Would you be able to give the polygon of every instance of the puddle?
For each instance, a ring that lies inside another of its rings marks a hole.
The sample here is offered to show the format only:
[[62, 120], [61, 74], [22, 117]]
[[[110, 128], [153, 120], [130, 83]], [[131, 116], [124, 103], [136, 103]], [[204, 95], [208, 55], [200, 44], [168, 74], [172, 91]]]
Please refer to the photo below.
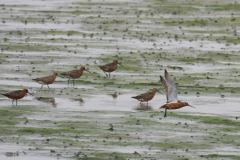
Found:
[[[148, 111], [155, 110], [160, 112], [165, 110], [158, 109], [162, 106], [161, 105], [165, 104], [165, 96], [157, 95], [149, 102], [148, 107], [146, 104], [148, 103], [142, 102], [141, 106], [138, 101], [130, 98], [135, 95], [126, 94], [120, 95], [115, 99], [110, 96], [106, 95], [96, 95], [89, 97], [81, 98], [77, 99], [55, 98], [48, 102], [52, 103], [53, 100], [58, 109], [62, 109], [72, 111], [72, 110], [91, 111], [105, 110], [110, 111]], [[240, 109], [238, 105], [240, 102], [239, 98], [231, 98], [211, 97], [203, 96], [199, 97], [193, 96], [186, 96], [180, 101], [186, 101], [192, 105], [196, 107], [194, 108], [188, 107], [184, 107], [178, 110], [169, 110], [169, 112], [183, 112], [191, 114], [198, 114], [202, 113], [206, 114], [225, 115], [238, 116]]]
[[[5, 144], [1, 144], [3, 145], [0, 145], [0, 159], [9, 160], [27, 160], [39, 160], [43, 159], [50, 160], [55, 160], [58, 158], [54, 157], [45, 156], [43, 155], [45, 154], [41, 153], [34, 154], [28, 151], [25, 151], [32, 147], [20, 145]], [[60, 158], [63, 159], [65, 158]]]
[[[7, 80], [0, 80], [0, 83], [3, 85], [12, 85], [16, 86], [14, 85], [18, 86], [17, 85], [26, 87], [27, 88], [33, 87], [35, 88], [36, 86], [36, 90], [40, 90], [41, 86], [43, 85], [36, 83], [38, 82], [25, 82], [21, 81]], [[53, 84], [55, 83], [49, 85], [50, 88], [62, 88], [67, 87], [67, 82], [66, 80], [66, 84], [55, 84], [57, 83]], [[89, 89], [94, 87], [88, 86], [83, 85], [81, 86], [82, 85], [78, 85], [82, 87], [79, 88], [87, 88]], [[43, 88], [43, 90], [47, 90], [46, 89], [48, 90], [47, 85], [44, 85]], [[76, 86], [78, 86], [77, 84]], [[37, 89], [38, 87], [39, 89]], [[49, 91], [51, 91], [50, 89]]]

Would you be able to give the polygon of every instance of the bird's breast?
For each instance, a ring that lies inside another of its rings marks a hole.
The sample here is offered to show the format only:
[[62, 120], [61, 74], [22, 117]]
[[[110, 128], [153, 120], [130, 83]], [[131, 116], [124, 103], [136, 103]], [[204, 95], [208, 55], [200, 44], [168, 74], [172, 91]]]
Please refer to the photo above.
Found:
[[19, 99], [23, 98], [26, 94], [26, 92], [22, 91], [19, 95], [18, 99]]

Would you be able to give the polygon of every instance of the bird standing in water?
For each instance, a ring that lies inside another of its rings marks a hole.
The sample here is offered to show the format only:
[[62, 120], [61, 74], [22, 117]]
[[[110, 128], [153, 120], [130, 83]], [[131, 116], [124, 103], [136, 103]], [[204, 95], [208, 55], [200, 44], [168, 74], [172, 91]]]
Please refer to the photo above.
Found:
[[150, 92], [144, 93], [134, 97], [130, 97], [136, 99], [139, 101], [140, 101], [140, 105], [141, 103], [142, 102], [147, 102], [147, 106], [148, 105], [148, 101], [152, 100], [155, 95], [156, 92], [158, 92], [162, 94], [162, 93], [155, 88], [153, 88], [152, 92]]
[[68, 82], [68, 86], [69, 84], [70, 79], [72, 79], [73, 79], [73, 85], [75, 85], [74, 80], [75, 79], [81, 77], [83, 73], [84, 69], [85, 70], [90, 73], [92, 73], [85, 68], [86, 67], [81, 67], [80, 70], [74, 70], [63, 73], [60, 74], [60, 75], [65, 77], [68, 78], [69, 78]]
[[11, 99], [13, 99], [12, 102], [12, 106], [15, 99], [16, 101], [16, 107], [17, 105], [17, 100], [20, 99], [22, 99], [28, 92], [31, 96], [33, 94], [29, 93], [27, 89], [22, 89], [24, 90], [18, 90], [3, 94], [1, 94]]
[[56, 77], [58, 74], [59, 73], [54, 72], [52, 76], [43, 77], [34, 79], [32, 79], [40, 84], [42, 84], [42, 86], [40, 90], [42, 89], [43, 85], [47, 85], [49, 89], [50, 89], [48, 85], [53, 83], [55, 81]]
[[187, 106], [193, 107], [186, 102], [182, 102], [178, 100], [177, 93], [178, 95], [178, 90], [177, 86], [171, 77], [168, 73], [166, 69], [165, 71], [165, 81], [164, 79], [161, 75], [160, 78], [160, 80], [164, 88], [166, 95], [167, 100], [166, 104], [160, 107], [161, 108], [165, 108], [165, 113], [164, 117], [167, 117], [167, 109], [171, 110], [172, 109], [178, 109]]
[[[99, 66], [100, 69], [103, 70], [103, 71], [106, 75], [107, 78], [110, 78], [110, 72], [112, 72], [116, 70], [117, 68], [117, 64], [121, 65], [122, 66], [124, 66], [120, 64], [117, 60], [114, 60], [113, 63], [109, 63], [102, 66]], [[105, 73], [105, 72], [109, 72], [109, 76]]]

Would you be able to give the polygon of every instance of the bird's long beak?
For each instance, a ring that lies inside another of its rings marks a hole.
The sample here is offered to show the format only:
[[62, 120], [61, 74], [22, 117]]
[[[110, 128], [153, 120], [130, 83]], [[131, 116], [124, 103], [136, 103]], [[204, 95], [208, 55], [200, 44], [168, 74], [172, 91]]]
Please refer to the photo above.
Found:
[[117, 64], [122, 65], [120, 66], [125, 67], [120, 63]]
[[160, 94], [164, 94], [162, 93], [158, 90], [157, 90]]
[[29, 93], [27, 94], [31, 94], [29, 95], [34, 96], [34, 94], [32, 93], [27, 92]]
[[87, 72], [91, 73], [93, 72], [89, 72], [91, 71], [85, 69]]
[[193, 108], [196, 108], [190, 105], [187, 105]]

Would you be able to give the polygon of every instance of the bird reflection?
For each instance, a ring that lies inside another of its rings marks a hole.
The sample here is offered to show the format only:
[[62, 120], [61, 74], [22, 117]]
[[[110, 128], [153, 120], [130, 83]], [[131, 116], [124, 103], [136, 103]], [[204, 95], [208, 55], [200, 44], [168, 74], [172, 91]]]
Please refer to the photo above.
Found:
[[115, 94], [111, 94], [109, 95], [113, 97], [113, 99], [117, 99], [118, 96], [116, 92], [113, 93]]
[[38, 97], [34, 98], [36, 99], [43, 102], [49, 103], [53, 106], [51, 107], [56, 107], [57, 105], [54, 98]]
[[140, 104], [134, 109], [137, 110], [146, 111], [153, 110], [152, 106], [150, 106], [146, 104]]
[[6, 157], [12, 157], [16, 155], [12, 152], [7, 152], [5, 153]]
[[81, 98], [77, 98], [79, 99], [70, 99], [73, 101], [78, 101], [81, 106], [84, 102], [85, 101]]

